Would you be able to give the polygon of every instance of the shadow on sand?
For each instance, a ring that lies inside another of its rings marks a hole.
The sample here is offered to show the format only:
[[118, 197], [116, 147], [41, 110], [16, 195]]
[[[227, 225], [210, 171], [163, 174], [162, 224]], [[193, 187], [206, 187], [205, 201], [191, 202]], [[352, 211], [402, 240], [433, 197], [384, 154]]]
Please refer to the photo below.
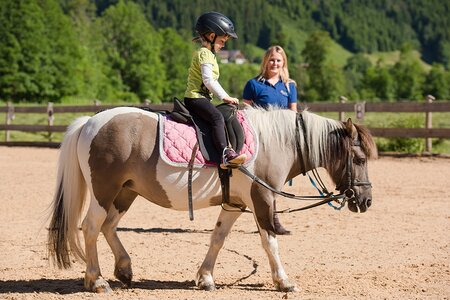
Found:
[[[81, 293], [88, 293], [83, 285], [83, 279], [40, 279], [36, 280], [16, 280], [4, 281], [0, 280], [0, 294], [15, 293], [21, 294], [44, 293], [50, 293], [62, 295]], [[131, 289], [154, 290], [198, 290], [194, 281], [182, 281], [184, 282], [174, 281], [144, 280], [141, 280], [132, 283]], [[226, 285], [217, 285], [217, 289], [224, 288], [234, 288], [242, 290], [274, 291], [269, 288], [264, 288], [264, 284], [248, 284], [238, 283], [240, 284]], [[114, 280], [109, 280], [110, 285], [113, 290], [118, 290], [124, 288], [121, 282]]]
[[[20, 280], [0, 281], [0, 293], [19, 293], [23, 294], [30, 293], [42, 293], [69, 294], [73, 294], [82, 292], [86, 292], [83, 283], [83, 279], [40, 279], [36, 280]], [[193, 281], [185, 281], [183, 282], [175, 281], [142, 280], [141, 281], [132, 282], [132, 289], [157, 290], [192, 290], [196, 289], [195, 282]], [[121, 282], [114, 280], [109, 280], [108, 282], [113, 290], [121, 289], [123, 286]]]

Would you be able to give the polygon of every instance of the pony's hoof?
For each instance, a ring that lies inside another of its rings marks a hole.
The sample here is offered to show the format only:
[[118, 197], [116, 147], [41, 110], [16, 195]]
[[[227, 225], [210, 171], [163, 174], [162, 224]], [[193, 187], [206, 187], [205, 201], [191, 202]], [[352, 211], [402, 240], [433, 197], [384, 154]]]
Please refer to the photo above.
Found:
[[100, 278], [96, 280], [93, 287], [92, 288], [93, 291], [97, 293], [108, 293], [113, 291], [107, 281], [102, 278]]
[[208, 291], [212, 291], [216, 290], [216, 287], [212, 278], [212, 276], [204, 275], [197, 274], [196, 283], [197, 287], [202, 290]]
[[214, 291], [216, 290], [216, 286], [213, 284], [204, 284], [202, 283], [198, 285], [198, 288], [205, 291]]
[[288, 280], [283, 280], [277, 284], [276, 285], [277, 290], [283, 292], [299, 292], [300, 290], [296, 285], [296, 284], [291, 282]]
[[130, 288], [131, 287], [132, 277], [133, 276], [132, 273], [131, 269], [126, 269], [116, 268], [114, 274], [117, 279], [121, 281], [126, 288]]

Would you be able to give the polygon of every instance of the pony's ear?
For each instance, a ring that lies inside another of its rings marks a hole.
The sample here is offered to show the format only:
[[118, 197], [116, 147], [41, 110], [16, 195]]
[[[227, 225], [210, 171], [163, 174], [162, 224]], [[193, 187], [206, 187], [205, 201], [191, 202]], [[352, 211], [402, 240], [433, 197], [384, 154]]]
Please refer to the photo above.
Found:
[[353, 139], [355, 139], [357, 136], [357, 131], [351, 119], [352, 118], [348, 118], [347, 122], [346, 123], [346, 129], [349, 136]]

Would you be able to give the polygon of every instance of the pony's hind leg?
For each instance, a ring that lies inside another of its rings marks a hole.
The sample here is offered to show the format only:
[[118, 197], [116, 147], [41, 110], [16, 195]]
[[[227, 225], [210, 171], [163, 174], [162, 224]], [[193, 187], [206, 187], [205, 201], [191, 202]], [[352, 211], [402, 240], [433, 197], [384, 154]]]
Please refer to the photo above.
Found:
[[102, 278], [98, 259], [97, 244], [97, 239], [101, 228], [107, 216], [106, 210], [102, 207], [100, 205], [92, 193], [89, 209], [86, 216], [82, 224], [82, 228], [85, 242], [86, 264], [86, 270], [84, 284], [86, 289], [92, 291], [100, 293], [103, 292], [110, 292], [111, 289], [107, 281]]
[[122, 244], [117, 234], [117, 227], [120, 220], [127, 211], [138, 194], [127, 189], [122, 189], [109, 210], [107, 217], [101, 229], [103, 234], [112, 250], [115, 258], [115, 267], [114, 276], [118, 279], [127, 287], [131, 287], [132, 275], [131, 259], [129, 255]]
[[219, 251], [223, 247], [224, 241], [238, 217], [241, 215], [241, 212], [230, 212], [222, 210], [217, 221], [213, 232], [211, 238], [210, 246], [208, 250], [207, 254], [200, 268], [197, 273], [196, 280], [197, 286], [201, 289], [210, 291], [215, 289], [215, 286], [213, 276], [213, 271], [214, 267]]

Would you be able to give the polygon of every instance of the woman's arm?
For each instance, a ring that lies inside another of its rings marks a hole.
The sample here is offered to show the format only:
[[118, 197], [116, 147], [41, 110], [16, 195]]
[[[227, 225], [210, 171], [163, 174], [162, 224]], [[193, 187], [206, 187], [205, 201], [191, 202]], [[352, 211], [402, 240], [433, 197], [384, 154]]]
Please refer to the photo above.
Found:
[[245, 104], [253, 106], [255, 101], [254, 96], [252, 81], [253, 80], [249, 80], [245, 85], [243, 91], [243, 101]]
[[295, 83], [293, 81], [289, 83], [290, 93], [290, 97], [288, 105], [288, 108], [296, 112], [298, 111], [297, 102], [297, 89]]
[[243, 99], [243, 102], [249, 105], [253, 105], [253, 101], [251, 100]]
[[288, 106], [289, 109], [294, 111], [297, 112], [297, 103], [295, 102], [291, 103], [289, 103]]

